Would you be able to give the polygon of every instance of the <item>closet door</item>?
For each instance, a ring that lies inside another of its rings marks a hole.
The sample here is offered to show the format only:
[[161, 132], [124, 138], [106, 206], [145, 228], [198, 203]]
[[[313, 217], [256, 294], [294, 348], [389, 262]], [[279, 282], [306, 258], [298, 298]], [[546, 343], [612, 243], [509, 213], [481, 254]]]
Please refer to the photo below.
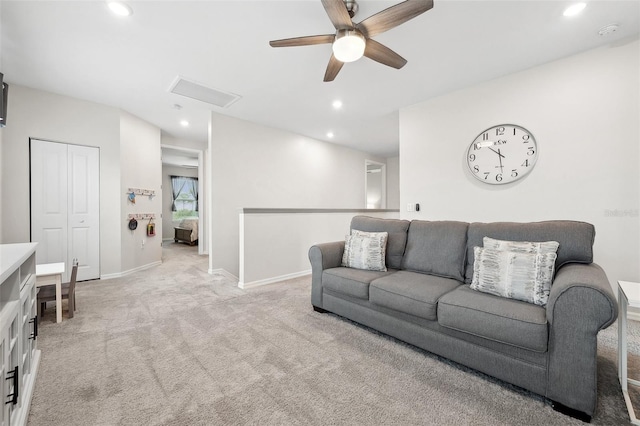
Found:
[[39, 264], [48, 263], [67, 262], [68, 252], [68, 203], [67, 194], [68, 190], [67, 151], [67, 145], [36, 140], [31, 140], [31, 241], [39, 243], [36, 250], [36, 259]]
[[68, 196], [68, 257], [70, 263], [76, 257], [79, 262], [77, 280], [99, 279], [99, 148], [74, 145], [68, 145], [68, 181], [69, 185]]
[[79, 262], [77, 280], [97, 279], [100, 275], [99, 260], [99, 148], [50, 142], [31, 139], [31, 241], [39, 243], [36, 253], [38, 263], [66, 262], [65, 280], [68, 280], [73, 259], [77, 258]]

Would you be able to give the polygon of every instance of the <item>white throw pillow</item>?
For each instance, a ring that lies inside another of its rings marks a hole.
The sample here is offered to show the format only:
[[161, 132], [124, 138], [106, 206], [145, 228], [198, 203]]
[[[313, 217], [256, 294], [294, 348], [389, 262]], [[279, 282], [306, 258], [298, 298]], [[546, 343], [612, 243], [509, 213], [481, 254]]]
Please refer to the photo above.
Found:
[[483, 237], [483, 244], [484, 248], [494, 249], [502, 251], [510, 251], [528, 253], [544, 254], [547, 253], [556, 253], [560, 244], [555, 241], [537, 242], [515, 241], [511, 241], [499, 240], [488, 237]]
[[356, 230], [352, 230], [352, 235], [345, 236], [345, 247], [342, 260], [342, 266], [358, 269], [377, 271], [387, 271], [385, 260], [388, 232], [382, 232], [372, 233]]
[[536, 304], [542, 306], [546, 306], [553, 277], [556, 257], [556, 253], [526, 253], [514, 251], [504, 251], [488, 248], [474, 247], [474, 271], [471, 288], [483, 292]]

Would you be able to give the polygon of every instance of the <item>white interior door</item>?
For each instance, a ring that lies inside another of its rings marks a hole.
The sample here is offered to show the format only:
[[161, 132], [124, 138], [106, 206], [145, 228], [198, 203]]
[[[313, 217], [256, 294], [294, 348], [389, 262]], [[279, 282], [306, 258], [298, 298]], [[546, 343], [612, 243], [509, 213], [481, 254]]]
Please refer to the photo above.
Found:
[[79, 263], [77, 280], [99, 279], [99, 148], [74, 145], [68, 145], [68, 180], [69, 184], [68, 199], [68, 251], [67, 260], [77, 258]]
[[67, 165], [67, 148], [66, 144], [53, 143], [36, 140], [31, 140], [31, 240], [38, 243], [36, 251], [36, 263], [49, 263], [66, 262], [68, 257], [67, 236], [68, 232], [67, 195], [68, 180]]
[[99, 266], [99, 148], [64, 144], [31, 139], [31, 241], [39, 243], [36, 252], [36, 262], [43, 263], [66, 262], [66, 280], [68, 280], [73, 259], [77, 258], [79, 262], [77, 280], [97, 279], [100, 275]]

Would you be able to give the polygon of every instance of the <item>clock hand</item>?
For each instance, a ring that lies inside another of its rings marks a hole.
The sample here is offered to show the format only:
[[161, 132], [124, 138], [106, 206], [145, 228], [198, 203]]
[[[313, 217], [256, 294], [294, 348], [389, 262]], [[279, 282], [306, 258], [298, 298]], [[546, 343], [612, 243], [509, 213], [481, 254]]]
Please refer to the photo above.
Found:
[[497, 153], [499, 157], [499, 161], [500, 165], [501, 173], [503, 173], [503, 169], [502, 158], [504, 157], [500, 152], [500, 150], [499, 147]]
[[503, 156], [500, 152], [500, 149], [497, 150], [499, 151], [495, 151], [493, 148], [489, 147], [488, 147], [490, 150], [499, 155], [499, 157], [504, 158], [505, 158], [504, 155]]

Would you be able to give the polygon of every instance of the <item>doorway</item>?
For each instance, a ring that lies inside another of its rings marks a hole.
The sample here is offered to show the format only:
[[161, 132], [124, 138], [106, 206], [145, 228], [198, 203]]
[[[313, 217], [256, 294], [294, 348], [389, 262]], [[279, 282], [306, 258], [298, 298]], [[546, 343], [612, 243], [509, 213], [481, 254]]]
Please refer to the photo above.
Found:
[[201, 255], [208, 252], [206, 233], [205, 197], [204, 184], [203, 151], [199, 150], [167, 145], [162, 144], [162, 189], [163, 193], [162, 226], [163, 243], [175, 243], [176, 237], [179, 243], [192, 245], [194, 251]]
[[78, 260], [77, 280], [88, 280], [100, 278], [100, 226], [99, 214], [100, 184], [100, 148], [39, 140], [30, 138], [30, 189], [31, 241], [39, 243], [36, 250], [37, 263], [65, 263], [65, 278], [68, 282], [73, 258]]
[[366, 209], [386, 209], [386, 164], [377, 162], [370, 160], [365, 160], [365, 205]]

